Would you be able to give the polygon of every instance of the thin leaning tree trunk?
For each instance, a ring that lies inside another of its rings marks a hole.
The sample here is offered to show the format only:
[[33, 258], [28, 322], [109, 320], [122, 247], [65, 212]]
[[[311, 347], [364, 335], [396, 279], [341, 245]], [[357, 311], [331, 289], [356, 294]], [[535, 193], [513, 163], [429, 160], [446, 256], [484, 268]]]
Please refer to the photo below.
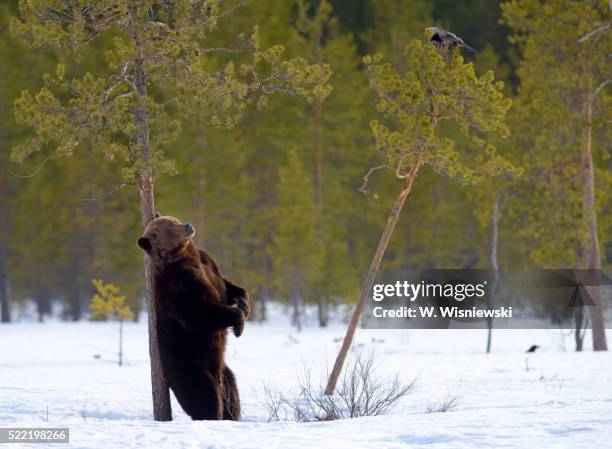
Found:
[[378, 272], [385, 252], [396, 225], [402, 209], [409, 194], [419, 169], [422, 162], [421, 157], [417, 157], [409, 171], [401, 191], [395, 201], [394, 206], [389, 216], [364, 283], [361, 288], [360, 297], [356, 305], [340, 350], [329, 378], [325, 391], [325, 395], [332, 395], [334, 391], [344, 363], [349, 350], [366, 301], [373, 286], [375, 278]]
[[[139, 38], [139, 30], [135, 29], [132, 36], [136, 52], [134, 60], [134, 68], [135, 84], [137, 91], [137, 104], [135, 114], [136, 138], [142, 165], [138, 178], [138, 190], [142, 225], [144, 229], [154, 217], [154, 189], [153, 174], [151, 163], [149, 127], [145, 102], [147, 93], [146, 86], [146, 76], [144, 66], [144, 60], [141, 50], [141, 44]], [[157, 320], [154, 293], [154, 282], [152, 268], [149, 257], [145, 254], [144, 265], [146, 292], [148, 312], [149, 349], [151, 368], [152, 393], [154, 417], [155, 421], [172, 421], [171, 405], [168, 385], [163, 372], [157, 335]], [[136, 17], [135, 11], [132, 17]]]

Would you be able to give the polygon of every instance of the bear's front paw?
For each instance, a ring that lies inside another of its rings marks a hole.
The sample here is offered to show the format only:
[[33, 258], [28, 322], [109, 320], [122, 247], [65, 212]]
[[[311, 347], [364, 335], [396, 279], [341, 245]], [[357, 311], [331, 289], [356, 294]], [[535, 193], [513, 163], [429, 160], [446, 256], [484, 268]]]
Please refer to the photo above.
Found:
[[250, 299], [249, 295], [245, 291], [244, 296], [239, 297], [238, 300], [237, 304], [239, 308], [244, 314], [245, 318], [249, 316], [250, 312]]
[[234, 334], [236, 337], [240, 337], [244, 329], [245, 318], [245, 314], [239, 308], [235, 308], [235, 318], [234, 323], [232, 326], [232, 330]]

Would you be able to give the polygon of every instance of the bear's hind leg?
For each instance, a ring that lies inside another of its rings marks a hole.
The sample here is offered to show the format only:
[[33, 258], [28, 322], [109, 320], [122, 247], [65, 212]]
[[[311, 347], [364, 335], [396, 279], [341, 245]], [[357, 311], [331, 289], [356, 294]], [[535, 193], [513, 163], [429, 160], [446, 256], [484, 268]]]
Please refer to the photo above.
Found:
[[223, 405], [223, 420], [232, 420], [239, 421], [241, 412], [240, 407], [240, 402], [238, 390], [234, 374], [226, 365], [223, 372], [224, 382]]
[[181, 376], [172, 383], [171, 388], [174, 394], [184, 411], [194, 420], [221, 420], [223, 416], [222, 387], [219, 381], [213, 375], [206, 371], [196, 371]]

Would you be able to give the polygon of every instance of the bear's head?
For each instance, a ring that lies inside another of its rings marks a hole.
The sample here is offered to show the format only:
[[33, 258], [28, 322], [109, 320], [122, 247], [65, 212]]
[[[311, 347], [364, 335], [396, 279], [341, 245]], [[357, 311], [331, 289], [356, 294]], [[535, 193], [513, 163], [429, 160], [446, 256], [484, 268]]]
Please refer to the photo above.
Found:
[[138, 239], [138, 245], [150, 256], [154, 263], [170, 263], [184, 257], [194, 245], [192, 243], [192, 239], [195, 234], [195, 230], [191, 224], [183, 224], [177, 218], [169, 216], [160, 216], [156, 213], [156, 218], [151, 221], [147, 226], [143, 236]]

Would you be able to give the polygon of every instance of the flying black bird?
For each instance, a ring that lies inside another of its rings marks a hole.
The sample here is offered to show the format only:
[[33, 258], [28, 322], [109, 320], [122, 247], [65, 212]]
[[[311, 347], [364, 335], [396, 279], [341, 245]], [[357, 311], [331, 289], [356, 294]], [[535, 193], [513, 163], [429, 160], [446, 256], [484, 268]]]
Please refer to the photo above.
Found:
[[456, 45], [460, 46], [467, 51], [471, 53], [475, 53], [477, 51], [471, 47], [464, 42], [461, 38], [457, 36], [453, 33], [438, 27], [428, 27], [427, 30], [433, 33], [429, 41], [437, 48], [450, 49]]
[[525, 352], [530, 353], [536, 352], [536, 350], [541, 346], [537, 345], [533, 345]]

